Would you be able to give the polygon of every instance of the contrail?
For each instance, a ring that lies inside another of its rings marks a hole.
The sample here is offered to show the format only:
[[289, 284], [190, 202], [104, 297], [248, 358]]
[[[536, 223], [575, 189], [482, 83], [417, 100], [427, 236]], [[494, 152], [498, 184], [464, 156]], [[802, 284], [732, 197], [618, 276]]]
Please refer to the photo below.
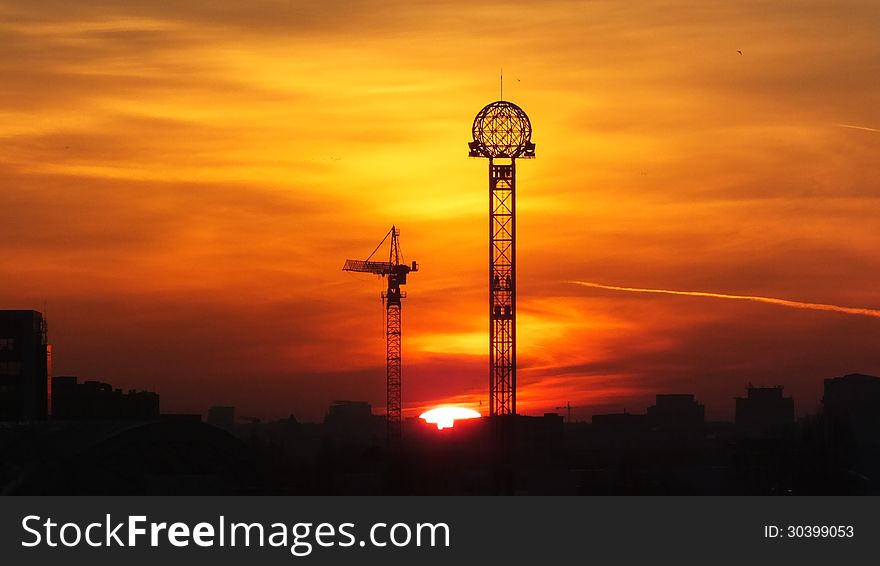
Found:
[[837, 124], [838, 127], [848, 128], [853, 129], [872, 132], [880, 133], [880, 129], [878, 129], [862, 126], [846, 124]]
[[735, 300], [742, 300], [773, 304], [792, 308], [832, 312], [880, 318], [880, 310], [876, 309], [850, 307], [819, 303], [809, 303], [777, 298], [757, 296], [737, 295], [695, 291], [688, 291], [657, 289], [638, 288], [606, 285], [592, 282], [578, 281], [569, 281], [571, 283], [587, 287], [609, 290], [637, 293], [646, 293], [688, 296]]

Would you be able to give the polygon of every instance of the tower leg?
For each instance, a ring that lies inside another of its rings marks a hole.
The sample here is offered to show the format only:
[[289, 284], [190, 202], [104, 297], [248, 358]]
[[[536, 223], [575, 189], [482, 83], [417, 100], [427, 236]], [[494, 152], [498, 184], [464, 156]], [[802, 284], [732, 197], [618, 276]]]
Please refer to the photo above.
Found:
[[490, 372], [490, 416], [516, 414], [516, 380], [515, 376], [516, 362], [515, 348], [516, 340], [516, 308], [515, 231], [515, 161], [511, 159], [509, 164], [497, 164], [490, 159], [489, 178], [490, 183], [489, 268]]

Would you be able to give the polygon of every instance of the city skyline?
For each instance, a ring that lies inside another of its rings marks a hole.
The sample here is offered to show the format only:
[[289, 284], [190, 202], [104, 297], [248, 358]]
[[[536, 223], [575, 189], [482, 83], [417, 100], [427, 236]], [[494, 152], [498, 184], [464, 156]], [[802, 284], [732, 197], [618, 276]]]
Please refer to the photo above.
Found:
[[542, 156], [519, 171], [518, 409], [532, 415], [570, 403], [585, 414], [644, 410], [657, 392], [693, 392], [713, 419], [732, 418], [732, 400], [749, 383], [786, 386], [799, 414], [816, 412], [823, 378], [853, 373], [880, 374], [880, 326], [873, 318], [700, 297], [651, 295], [572, 285], [577, 280], [617, 288], [679, 290], [877, 309], [880, 233], [876, 227], [880, 114], [875, 2], [805, 3], [800, 10], [751, 2], [719, 7], [669, 3], [488, 3], [453, 12], [448, 3], [348, 2], [282, 8], [272, 3], [192, 2], [176, 7], [146, 1], [77, 6], [52, 2], [2, 3], [0, 123], [0, 308], [46, 310], [56, 373], [160, 392], [168, 412], [203, 412], [212, 405], [235, 405], [243, 414], [316, 420], [335, 399], [363, 399], [383, 407], [385, 386], [380, 279], [339, 273], [345, 258], [365, 256], [391, 223], [405, 232], [404, 257], [420, 261], [404, 314], [403, 370], [405, 417], [444, 402], [485, 410], [487, 368], [485, 163], [465, 158], [473, 114], [498, 96], [498, 68], [504, 67], [504, 96], [529, 112]]

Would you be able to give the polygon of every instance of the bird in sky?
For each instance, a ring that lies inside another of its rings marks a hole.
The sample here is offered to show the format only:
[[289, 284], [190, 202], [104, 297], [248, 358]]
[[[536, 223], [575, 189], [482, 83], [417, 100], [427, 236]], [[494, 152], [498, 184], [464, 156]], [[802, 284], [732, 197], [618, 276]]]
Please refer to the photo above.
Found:
[[742, 50], [737, 50], [737, 53], [741, 55], [743, 54]]

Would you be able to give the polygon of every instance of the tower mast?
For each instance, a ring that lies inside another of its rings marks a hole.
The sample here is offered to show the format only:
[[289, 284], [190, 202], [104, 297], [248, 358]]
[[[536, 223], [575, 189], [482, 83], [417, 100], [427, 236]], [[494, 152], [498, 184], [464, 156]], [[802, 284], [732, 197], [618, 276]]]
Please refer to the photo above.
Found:
[[[402, 379], [401, 354], [402, 350], [401, 341], [401, 299], [405, 297], [405, 292], [401, 292], [400, 285], [406, 282], [406, 273], [410, 270], [409, 266], [400, 266], [399, 241], [399, 230], [392, 226], [391, 233], [391, 243], [389, 255], [389, 264], [393, 266], [387, 277], [388, 283], [387, 290], [383, 293], [386, 309], [386, 412], [388, 441], [391, 446], [400, 440], [402, 425], [402, 401], [401, 397]], [[407, 271], [401, 273], [401, 267]]]
[[531, 142], [531, 126], [528, 116], [519, 106], [507, 101], [499, 100], [486, 106], [477, 114], [472, 127], [473, 141], [469, 143], [469, 157], [484, 157], [489, 159], [489, 400], [490, 416], [516, 414], [516, 224], [515, 203], [517, 158], [535, 158], [535, 144]]

